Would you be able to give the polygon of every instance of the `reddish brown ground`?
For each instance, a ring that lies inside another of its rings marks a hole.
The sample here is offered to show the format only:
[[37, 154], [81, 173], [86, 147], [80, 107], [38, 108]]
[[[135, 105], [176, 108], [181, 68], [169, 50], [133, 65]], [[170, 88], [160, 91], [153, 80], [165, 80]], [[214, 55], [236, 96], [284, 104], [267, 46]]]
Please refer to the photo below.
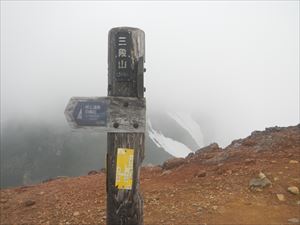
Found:
[[[287, 221], [292, 218], [300, 219], [300, 196], [288, 192], [287, 187], [292, 186], [300, 187], [300, 125], [283, 129], [274, 128], [261, 132], [255, 132], [246, 139], [235, 141], [224, 150], [220, 149], [215, 145], [210, 146], [178, 163], [174, 163], [173, 168], [166, 170], [159, 167], [147, 167], [142, 169], [141, 178], [141, 189], [144, 199], [144, 220], [145, 224], [265, 224], [298, 224]], [[1, 190], [1, 224], [106, 224], [106, 206], [105, 173], [98, 174], [72, 178], [63, 178], [32, 186], [14, 188]], [[258, 175], [261, 170], [273, 184], [260, 190], [249, 190], [249, 181]], [[285, 195], [285, 201], [279, 201], [276, 194], [281, 194]], [[290, 163], [294, 159], [299, 163]], [[172, 163], [165, 165], [172, 167]], [[29, 201], [33, 201], [32, 206]]]

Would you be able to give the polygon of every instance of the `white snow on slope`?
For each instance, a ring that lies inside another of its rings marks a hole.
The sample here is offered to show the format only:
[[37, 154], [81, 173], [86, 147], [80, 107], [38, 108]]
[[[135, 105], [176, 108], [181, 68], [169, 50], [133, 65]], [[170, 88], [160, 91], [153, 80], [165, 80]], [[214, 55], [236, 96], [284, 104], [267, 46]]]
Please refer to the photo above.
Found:
[[175, 113], [168, 113], [169, 116], [174, 120], [183, 128], [187, 131], [194, 140], [200, 149], [204, 144], [203, 141], [203, 135], [200, 127], [198, 123], [194, 120], [190, 114], [186, 113], [181, 113], [177, 112]]
[[148, 120], [148, 126], [149, 136], [152, 141], [159, 147], [164, 149], [164, 150], [170, 154], [175, 157], [185, 157], [190, 153], [192, 152], [187, 146], [182, 143], [172, 139], [172, 138], [165, 137], [160, 131], [153, 130], [150, 120]]

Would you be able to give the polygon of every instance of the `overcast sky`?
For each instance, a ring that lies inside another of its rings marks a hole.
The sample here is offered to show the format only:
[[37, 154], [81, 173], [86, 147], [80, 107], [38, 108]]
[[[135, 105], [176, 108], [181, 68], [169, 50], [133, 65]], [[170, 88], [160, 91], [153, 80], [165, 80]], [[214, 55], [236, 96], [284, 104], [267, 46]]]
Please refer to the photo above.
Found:
[[117, 1], [111, 2], [93, 1], [89, 2], [71, 1], [64, 2], [38, 1], [29, 2], [21, 1], [1, 1], [1, 104], [2, 122], [15, 118], [24, 119], [29, 118], [44, 121], [58, 121], [65, 122], [64, 109], [71, 96], [107, 96], [107, 36], [110, 28], [120, 26], [138, 27], [146, 32], [146, 67], [145, 82], [147, 89], [146, 95], [148, 111], [159, 112], [171, 111], [178, 112], [190, 112], [194, 115], [207, 118], [219, 133], [219, 136], [241, 137], [254, 130], [276, 125], [285, 126], [299, 124], [299, 1], [276, 1], [250, 2], [246, 1], [180, 2], [136, 2]]

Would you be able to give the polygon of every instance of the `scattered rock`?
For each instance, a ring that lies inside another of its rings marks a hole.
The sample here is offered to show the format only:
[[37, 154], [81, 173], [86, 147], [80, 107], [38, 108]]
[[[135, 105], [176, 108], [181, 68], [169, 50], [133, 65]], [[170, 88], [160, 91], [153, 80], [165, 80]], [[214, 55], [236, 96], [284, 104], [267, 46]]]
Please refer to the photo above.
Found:
[[219, 150], [220, 148], [218, 144], [216, 143], [211, 143], [209, 146], [209, 148], [215, 150]]
[[24, 203], [25, 206], [28, 207], [34, 205], [36, 202], [33, 200], [26, 200]]
[[5, 203], [9, 200], [5, 199], [1, 199], [0, 203], [1, 201], [1, 203]]
[[143, 169], [147, 171], [156, 172], [160, 172], [162, 170], [161, 166], [156, 166], [152, 164], [148, 164], [141, 169]]
[[252, 190], [253, 188], [257, 190], [261, 189], [259, 188], [264, 188], [270, 186], [272, 183], [261, 171], [258, 176], [258, 178], [254, 178], [250, 180], [249, 185], [249, 186]]
[[272, 176], [272, 173], [271, 172], [267, 172], [266, 175], [268, 176]]
[[206, 160], [205, 159], [205, 163], [212, 164], [223, 164], [222, 162], [226, 161], [229, 157], [229, 154], [226, 152], [221, 152], [213, 155], [211, 155], [212, 157]]
[[73, 214], [73, 216], [79, 216], [81, 214], [77, 211], [76, 210]]
[[186, 159], [192, 159], [194, 156], [195, 154], [196, 153], [193, 152], [189, 153], [186, 157]]
[[206, 175], [206, 171], [204, 170], [198, 170], [200, 171], [196, 172], [197, 173], [193, 176], [198, 177], [205, 177]]
[[273, 132], [278, 132], [282, 130], [283, 128], [276, 126], [275, 127], [265, 128], [265, 131], [270, 133]]
[[278, 177], [274, 177], [273, 179], [274, 181], [278, 181], [280, 179]]
[[282, 194], [277, 194], [277, 197], [279, 201], [285, 201], [285, 196]]
[[171, 170], [167, 170], [163, 172], [160, 176], [162, 176], [170, 174], [172, 171]]
[[185, 159], [183, 158], [174, 158], [170, 159], [164, 162], [162, 166], [162, 167], [164, 170], [168, 170], [178, 167], [183, 164], [185, 163]]
[[299, 190], [298, 187], [294, 186], [290, 186], [289, 188], [288, 186], [288, 191], [293, 194], [298, 195], [299, 194]]
[[232, 170], [228, 170], [225, 172], [229, 175], [233, 174], [232, 173]]
[[247, 147], [251, 147], [257, 144], [256, 143], [254, 140], [246, 139], [242, 142], [242, 145]]
[[99, 173], [96, 171], [96, 170], [92, 170], [88, 172], [88, 175], [94, 175]]
[[260, 172], [258, 176], [261, 180], [262, 179], [266, 178], [266, 175], [264, 173]]
[[296, 204], [299, 205], [300, 205], [300, 201], [297, 201]]
[[245, 164], [248, 164], [246, 165], [250, 164], [254, 164], [257, 162], [255, 161], [257, 160], [248, 158], [246, 159], [245, 160]]
[[211, 143], [211, 144], [200, 149], [195, 152], [195, 154], [197, 154], [201, 153], [205, 151], [209, 152], [213, 150], [221, 150], [221, 149], [217, 143]]
[[289, 163], [291, 164], [295, 164], [300, 163], [296, 160], [290, 160]]
[[217, 210], [218, 208], [218, 206], [214, 206], [216, 205], [212, 206], [213, 211], [214, 210]]
[[287, 222], [294, 223], [300, 223], [300, 220], [297, 218], [291, 218], [287, 220], [289, 221]]

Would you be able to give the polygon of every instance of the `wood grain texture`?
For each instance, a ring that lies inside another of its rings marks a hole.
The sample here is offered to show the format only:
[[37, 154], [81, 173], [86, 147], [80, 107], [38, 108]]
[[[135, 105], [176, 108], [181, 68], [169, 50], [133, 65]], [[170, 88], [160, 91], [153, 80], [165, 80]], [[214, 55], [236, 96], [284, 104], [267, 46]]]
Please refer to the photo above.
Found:
[[[146, 105], [145, 98], [121, 97], [114, 97], [111, 96], [107, 97], [72, 97], [67, 106], [65, 110], [65, 115], [68, 122], [72, 128], [77, 129], [86, 129], [101, 132], [145, 132], [146, 110]], [[77, 124], [73, 114], [73, 112], [79, 102], [101, 102], [107, 104], [107, 111], [106, 126], [89, 126], [91, 125], [82, 126]], [[114, 123], [118, 123], [118, 128], [114, 127]]]
[[[107, 135], [107, 191], [107, 225], [143, 225], [143, 201], [139, 191], [140, 184], [139, 186], [140, 167], [144, 157], [144, 145], [145, 138], [144, 133], [116, 133], [114, 132]], [[108, 96], [132, 97], [137, 98], [144, 98], [143, 70], [142, 72], [143, 65], [138, 65], [144, 63], [145, 45], [144, 38], [144, 32], [136, 28], [120, 27], [122, 28], [114, 28], [110, 30], [109, 35], [108, 62]], [[134, 149], [133, 178], [132, 190], [119, 189], [115, 186], [116, 174], [116, 165], [117, 149], [120, 148], [130, 148]], [[119, 34], [128, 32], [130, 37], [129, 39], [130, 53], [130, 66], [128, 76], [125, 81], [118, 78], [116, 51], [116, 38]], [[129, 117], [132, 115], [124, 115], [124, 117]]]

